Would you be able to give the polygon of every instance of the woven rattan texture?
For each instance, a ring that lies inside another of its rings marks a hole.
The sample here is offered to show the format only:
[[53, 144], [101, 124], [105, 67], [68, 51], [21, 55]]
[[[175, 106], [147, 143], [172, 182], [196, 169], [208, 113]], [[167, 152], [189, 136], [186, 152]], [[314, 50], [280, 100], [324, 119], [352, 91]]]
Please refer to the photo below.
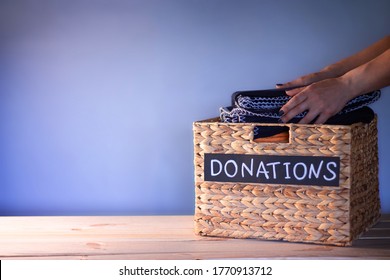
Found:
[[[254, 126], [267, 124], [240, 123], [232, 124], [222, 123], [215, 120], [195, 122], [193, 126], [194, 134], [195, 196], [195, 232], [200, 235], [239, 238], [253, 238], [338, 245], [340, 246], [351, 245], [352, 241], [379, 218], [380, 208], [378, 188], [378, 164], [376, 119], [369, 124], [355, 124], [351, 126], [323, 125], [304, 125], [288, 124], [290, 131], [289, 143], [257, 143], [252, 140]], [[340, 170], [339, 187], [253, 184], [208, 182], [204, 181], [204, 153], [268, 155], [333, 156], [340, 157]]]

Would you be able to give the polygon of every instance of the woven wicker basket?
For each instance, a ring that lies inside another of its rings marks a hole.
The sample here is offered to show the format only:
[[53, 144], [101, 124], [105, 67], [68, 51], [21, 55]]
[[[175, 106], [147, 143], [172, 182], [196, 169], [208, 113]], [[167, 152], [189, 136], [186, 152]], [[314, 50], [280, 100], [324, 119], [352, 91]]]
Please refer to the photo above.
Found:
[[[270, 124], [242, 123], [221, 123], [218, 118], [193, 123], [194, 138], [195, 190], [196, 197], [195, 208], [195, 231], [198, 235], [238, 238], [250, 238], [337, 245], [342, 246], [350, 246], [353, 240], [375, 223], [380, 215], [380, 206], [378, 180], [377, 122], [376, 118], [369, 124], [358, 123], [350, 126], [342, 125], [314, 125], [280, 124], [289, 127], [289, 143], [258, 143], [253, 140], [253, 130], [255, 126], [262, 126]], [[217, 154], [273, 155], [296, 156], [335, 156], [340, 158], [339, 186], [335, 187], [325, 186], [227, 182], [219, 182], [205, 181], [204, 170], [205, 154]]]

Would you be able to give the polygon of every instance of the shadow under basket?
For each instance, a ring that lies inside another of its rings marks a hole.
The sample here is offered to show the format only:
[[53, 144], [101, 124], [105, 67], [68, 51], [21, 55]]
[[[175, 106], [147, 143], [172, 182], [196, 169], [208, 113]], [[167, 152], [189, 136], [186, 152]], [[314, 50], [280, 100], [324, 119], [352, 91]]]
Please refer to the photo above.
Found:
[[[378, 175], [377, 121], [376, 116], [369, 124], [359, 123], [351, 125], [309, 125], [287, 124], [235, 123], [221, 123], [218, 118], [193, 122], [194, 144], [195, 186], [195, 231], [198, 235], [237, 238], [249, 238], [348, 246], [380, 218], [380, 207]], [[260, 142], [253, 139], [255, 126], [284, 126], [288, 128], [288, 141], [276, 142]]]

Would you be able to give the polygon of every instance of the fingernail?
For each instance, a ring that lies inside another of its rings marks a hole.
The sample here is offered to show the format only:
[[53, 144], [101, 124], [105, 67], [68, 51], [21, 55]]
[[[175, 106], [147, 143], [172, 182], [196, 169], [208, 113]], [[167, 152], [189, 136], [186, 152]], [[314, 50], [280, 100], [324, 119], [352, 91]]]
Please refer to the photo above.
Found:
[[278, 116], [283, 116], [284, 115], [284, 111], [282, 110], [280, 110], [278, 114], [280, 115]]
[[276, 84], [276, 86], [283, 86], [283, 84], [282, 84], [278, 83], [280, 84]]

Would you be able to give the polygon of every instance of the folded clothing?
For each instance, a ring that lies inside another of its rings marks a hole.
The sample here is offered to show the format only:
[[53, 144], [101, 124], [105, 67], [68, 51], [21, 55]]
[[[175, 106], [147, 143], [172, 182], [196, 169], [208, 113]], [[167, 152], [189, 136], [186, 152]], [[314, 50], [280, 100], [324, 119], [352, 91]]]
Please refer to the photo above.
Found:
[[[231, 123], [276, 123], [280, 122], [279, 109], [292, 98], [285, 93], [285, 90], [260, 90], [258, 91], [243, 91], [237, 92], [232, 95], [232, 106], [220, 108], [220, 117], [221, 121]], [[348, 125], [359, 122], [369, 123], [374, 117], [374, 112], [367, 105], [371, 104], [379, 99], [381, 93], [379, 89], [362, 95], [350, 100], [340, 112], [327, 120], [326, 124]], [[288, 127], [278, 126], [263, 126], [254, 128], [254, 138], [264, 137], [268, 137], [288, 130]], [[298, 123], [307, 113], [306, 111], [297, 115], [288, 122], [290, 123]]]
[[[234, 123], [278, 123], [278, 120], [280, 117], [255, 116], [250, 111], [239, 108], [228, 107], [224, 107], [220, 109], [220, 117], [223, 122]], [[364, 107], [354, 110], [348, 113], [342, 114], [338, 114], [328, 119], [325, 124], [340, 125], [349, 125], [360, 122], [366, 123], [370, 123], [375, 116], [374, 111], [370, 108], [364, 105]], [[282, 126], [254, 126], [254, 139], [261, 137], [269, 137], [282, 132], [288, 131], [288, 127]], [[288, 122], [292, 123], [298, 123], [302, 117], [296, 116]]]

